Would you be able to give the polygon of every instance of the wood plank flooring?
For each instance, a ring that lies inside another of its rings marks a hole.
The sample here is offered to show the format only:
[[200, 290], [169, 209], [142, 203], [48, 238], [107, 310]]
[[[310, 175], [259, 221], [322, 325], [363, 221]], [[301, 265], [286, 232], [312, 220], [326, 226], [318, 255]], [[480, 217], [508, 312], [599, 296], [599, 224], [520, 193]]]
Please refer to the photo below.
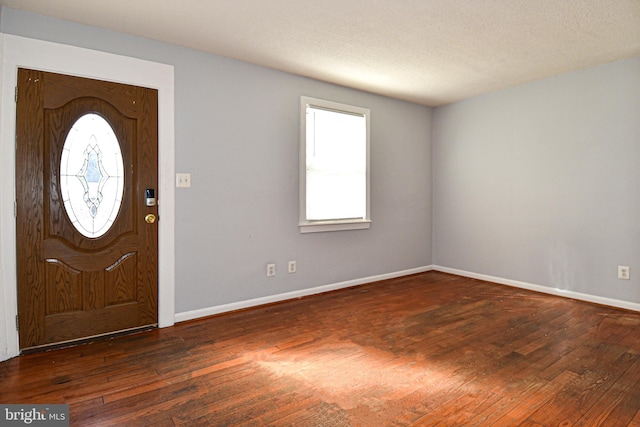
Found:
[[632, 312], [540, 294], [437, 272], [428, 272], [176, 325], [171, 327], [69, 348], [18, 357], [0, 364], [0, 403], [69, 403], [72, 425], [79, 426], [554, 426], [640, 426], [640, 313]]

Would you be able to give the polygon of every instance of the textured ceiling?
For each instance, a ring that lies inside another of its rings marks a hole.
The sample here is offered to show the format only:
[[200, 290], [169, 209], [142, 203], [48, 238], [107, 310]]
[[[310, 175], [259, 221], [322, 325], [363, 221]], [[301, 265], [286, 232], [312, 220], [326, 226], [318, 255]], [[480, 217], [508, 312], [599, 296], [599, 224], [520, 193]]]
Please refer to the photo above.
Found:
[[185, 46], [317, 79], [432, 106], [439, 105], [562, 73], [640, 55], [640, 0], [267, 0], [0, 0], [2, 5]]

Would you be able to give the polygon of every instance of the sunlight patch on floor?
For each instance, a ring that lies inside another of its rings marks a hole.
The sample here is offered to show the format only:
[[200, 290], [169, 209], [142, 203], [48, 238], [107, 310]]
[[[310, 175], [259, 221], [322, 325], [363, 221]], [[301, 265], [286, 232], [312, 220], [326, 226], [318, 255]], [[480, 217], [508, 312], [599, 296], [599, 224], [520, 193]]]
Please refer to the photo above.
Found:
[[339, 404], [344, 409], [354, 408], [366, 401], [370, 405], [384, 405], [384, 400], [377, 401], [378, 396], [389, 396], [390, 393], [399, 398], [418, 391], [433, 393], [437, 393], [452, 387], [459, 388], [461, 384], [453, 384], [454, 374], [429, 366], [428, 362], [405, 356], [399, 357], [391, 353], [346, 343], [338, 347], [325, 347], [323, 351], [312, 354], [305, 351], [298, 354], [293, 350], [271, 354], [267, 358], [259, 357], [254, 361], [261, 367], [266, 369], [276, 378], [285, 377], [290, 380], [304, 381], [306, 387], [312, 388], [326, 401]]

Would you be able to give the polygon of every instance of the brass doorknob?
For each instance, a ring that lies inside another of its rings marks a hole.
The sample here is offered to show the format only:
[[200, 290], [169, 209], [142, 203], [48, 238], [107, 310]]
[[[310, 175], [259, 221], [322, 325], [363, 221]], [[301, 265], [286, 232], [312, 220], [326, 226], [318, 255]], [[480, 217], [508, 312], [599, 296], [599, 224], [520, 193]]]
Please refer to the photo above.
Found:
[[153, 214], [147, 214], [145, 217], [145, 221], [150, 224], [151, 224], [155, 223], [156, 219], [156, 216]]

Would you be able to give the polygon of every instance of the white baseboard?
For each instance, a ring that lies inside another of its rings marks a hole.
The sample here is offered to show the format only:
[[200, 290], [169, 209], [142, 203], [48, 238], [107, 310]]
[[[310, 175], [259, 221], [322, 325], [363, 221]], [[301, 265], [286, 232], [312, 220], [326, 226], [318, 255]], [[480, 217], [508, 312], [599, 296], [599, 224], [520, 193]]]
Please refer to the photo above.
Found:
[[400, 271], [362, 278], [306, 289], [279, 294], [215, 306], [190, 311], [175, 313], [175, 322], [181, 322], [227, 312], [268, 304], [336, 290], [373, 282], [383, 280], [424, 272], [433, 270], [434, 266], [426, 266]]
[[631, 302], [566, 290], [557, 289], [539, 285], [487, 275], [435, 265], [431, 268], [433, 270], [486, 281], [515, 287], [553, 295], [594, 303], [609, 306], [640, 312], [640, 304]]
[[486, 281], [495, 283], [563, 297], [614, 307], [640, 312], [640, 304], [636, 303], [587, 294], [571, 291], [556, 289], [544, 286], [456, 269], [435, 265], [422, 267], [352, 280], [306, 289], [247, 300], [189, 311], [176, 313], [174, 322], [181, 322], [252, 307], [298, 298], [369, 283], [433, 270]]

